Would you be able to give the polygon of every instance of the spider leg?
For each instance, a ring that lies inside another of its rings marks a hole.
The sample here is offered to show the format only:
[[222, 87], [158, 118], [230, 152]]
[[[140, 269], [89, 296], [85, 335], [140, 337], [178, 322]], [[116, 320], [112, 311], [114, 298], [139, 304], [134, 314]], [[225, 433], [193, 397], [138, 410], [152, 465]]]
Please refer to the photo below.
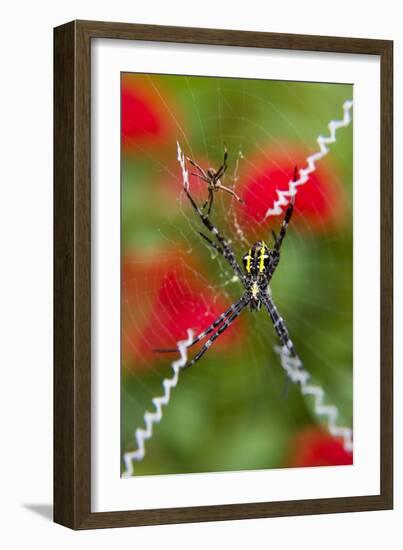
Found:
[[190, 175], [192, 175], [202, 180], [203, 181], [204, 181], [209, 184], [210, 184], [210, 180], [203, 176], [194, 172], [190, 172]]
[[[189, 157], [186, 157], [187, 159], [190, 163], [192, 165], [196, 168], [205, 179], [208, 179], [208, 177], [206, 173], [194, 160]], [[196, 173], [195, 175], [197, 175]]]
[[189, 363], [182, 368], [184, 369], [188, 368], [198, 361], [211, 346], [216, 339], [232, 324], [249, 302], [250, 301], [242, 297], [238, 303], [238, 307], [234, 311], [225, 321], [218, 329], [213, 335], [202, 347], [199, 351]]
[[226, 145], [224, 142], [224, 153], [223, 164], [226, 165], [226, 163], [228, 156], [228, 150]]
[[212, 188], [209, 188], [209, 196], [210, 194], [209, 201], [209, 205], [207, 213], [207, 215], [211, 215], [210, 214], [212, 207], [214, 197], [214, 193]]
[[223, 165], [221, 166], [220, 166], [216, 173], [214, 175], [214, 182], [216, 183], [224, 174], [227, 168], [228, 167]]
[[[228, 317], [231, 313], [236, 311], [244, 299], [242, 298], [233, 304], [223, 313], [206, 329], [197, 336], [187, 347], [191, 347], [207, 336], [209, 334]], [[154, 352], [162, 353], [171, 352], [179, 352], [178, 348], [164, 349], [153, 349]]]
[[293, 211], [295, 201], [295, 197], [293, 196], [287, 208], [282, 224], [278, 237], [276, 237], [275, 244], [275, 250], [279, 251], [283, 240], [286, 234], [287, 230]]
[[202, 205], [202, 210], [204, 210], [207, 206], [209, 203], [208, 215], [210, 214], [212, 202], [213, 202], [213, 186], [212, 188], [209, 181], [208, 193], [208, 197], [203, 206]]
[[244, 203], [243, 199], [240, 198], [234, 190], [225, 186], [220, 183], [219, 183], [215, 186], [219, 189], [221, 189], [234, 196], [240, 203]]
[[[291, 356], [295, 356], [297, 355], [292, 341], [289, 336], [288, 330], [285, 324], [283, 319], [280, 315], [278, 310], [272, 299], [269, 295], [263, 294], [259, 297], [266, 307], [269, 313], [271, 320], [283, 347], [286, 347]], [[286, 379], [283, 392], [283, 398], [285, 399], [287, 396], [290, 384], [290, 379], [286, 373]]]
[[223, 250], [215, 243], [205, 235], [201, 232], [199, 232], [200, 236], [208, 242], [211, 247], [212, 247], [218, 252], [222, 255], [224, 254]]
[[244, 279], [244, 275], [240, 266], [237, 261], [234, 253], [228, 242], [226, 240], [220, 233], [218, 229], [212, 223], [209, 218], [209, 214], [203, 214], [200, 208], [196, 204], [190, 193], [185, 186], [183, 189], [197, 214], [199, 215], [200, 219], [204, 225], [209, 231], [215, 235], [218, 241], [222, 248], [224, 257], [228, 262], [239, 278], [242, 282]]
[[296, 356], [294, 345], [289, 336], [289, 333], [284, 321], [272, 299], [269, 295], [264, 293], [260, 293], [259, 298], [263, 303], [268, 311], [270, 317], [274, 327], [282, 345], [286, 347], [291, 355]]
[[215, 174], [214, 178], [214, 182], [216, 182], [223, 176], [226, 171], [228, 167], [227, 165], [228, 151], [225, 145], [224, 148], [224, 155], [223, 164], [220, 166]]

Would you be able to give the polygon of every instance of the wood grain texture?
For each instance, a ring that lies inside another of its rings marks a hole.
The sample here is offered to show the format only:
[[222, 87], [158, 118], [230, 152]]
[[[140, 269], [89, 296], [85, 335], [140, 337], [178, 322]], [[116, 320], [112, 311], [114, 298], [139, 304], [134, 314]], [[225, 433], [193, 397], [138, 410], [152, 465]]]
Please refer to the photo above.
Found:
[[74, 525], [74, 512], [75, 450], [75, 435], [74, 430], [76, 414], [74, 409], [76, 388], [74, 369], [74, 206], [74, 131], [74, 49], [74, 25], [69, 25], [55, 32], [54, 49], [54, 517], [55, 521], [69, 526]]
[[381, 493], [388, 500], [391, 509], [393, 505], [393, 42], [389, 42], [385, 48], [381, 58], [381, 201], [380, 210], [381, 222], [381, 354], [380, 360], [381, 369]]
[[[74, 21], [54, 29], [54, 340], [54, 521], [74, 529], [83, 529], [270, 517], [390, 509], [393, 505], [393, 414], [392, 410], [393, 378], [392, 340], [393, 336], [393, 187], [393, 43], [389, 41], [364, 39], [281, 34], [227, 30], [173, 27], [86, 21]], [[377, 495], [340, 498], [163, 509], [91, 513], [91, 291], [91, 225], [90, 118], [91, 42], [92, 38], [106, 38], [168, 42], [379, 55], [381, 59], [381, 265], [381, 494]]]
[[55, 136], [54, 161], [54, 251], [54, 305], [54, 457], [54, 519], [59, 523], [77, 528], [90, 511], [90, 399], [91, 303], [90, 280], [90, 113], [90, 59], [89, 42], [78, 32], [75, 22], [55, 29], [54, 40], [55, 53], [54, 57], [55, 93], [54, 132]]

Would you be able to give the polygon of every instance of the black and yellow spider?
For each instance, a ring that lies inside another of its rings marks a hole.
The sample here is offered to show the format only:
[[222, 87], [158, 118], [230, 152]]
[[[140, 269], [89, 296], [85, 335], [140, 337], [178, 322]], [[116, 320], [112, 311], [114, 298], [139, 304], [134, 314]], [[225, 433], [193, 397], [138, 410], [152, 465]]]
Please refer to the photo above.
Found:
[[220, 180], [225, 173], [228, 167], [227, 165], [228, 151], [225, 145], [224, 148], [224, 157], [222, 165], [216, 170], [210, 168], [206, 171], [199, 166], [194, 160], [189, 157], [186, 157], [189, 162], [197, 169], [197, 173], [193, 172], [190, 173], [208, 184], [208, 197], [202, 208], [204, 210], [208, 206], [207, 214], [209, 215], [211, 211], [214, 195], [215, 192], [222, 190], [234, 196], [239, 202], [243, 203], [243, 200], [238, 196], [234, 190], [222, 184]]
[[[273, 248], [268, 247], [266, 243], [262, 241], [256, 242], [243, 257], [243, 270], [240, 266], [230, 245], [217, 228], [210, 220], [208, 213], [203, 213], [196, 203], [185, 186], [184, 190], [192, 205], [206, 228], [215, 236], [217, 243], [202, 233], [199, 233], [209, 244], [213, 248], [225, 258], [241, 282], [244, 288], [244, 292], [240, 299], [233, 304], [206, 329], [195, 338], [188, 347], [194, 345], [216, 329], [215, 333], [208, 339], [191, 361], [182, 368], [188, 368], [201, 358], [214, 342], [235, 320], [246, 306], [250, 306], [251, 310], [260, 310], [262, 305], [266, 307], [282, 346], [286, 349], [288, 354], [292, 356], [296, 355], [294, 346], [289, 336], [288, 330], [274, 303], [269, 289], [269, 285], [280, 259], [280, 250], [294, 208], [294, 196], [288, 206], [278, 235], [273, 231], [274, 244]], [[176, 352], [177, 348], [171, 349], [158, 349], [157, 352]]]

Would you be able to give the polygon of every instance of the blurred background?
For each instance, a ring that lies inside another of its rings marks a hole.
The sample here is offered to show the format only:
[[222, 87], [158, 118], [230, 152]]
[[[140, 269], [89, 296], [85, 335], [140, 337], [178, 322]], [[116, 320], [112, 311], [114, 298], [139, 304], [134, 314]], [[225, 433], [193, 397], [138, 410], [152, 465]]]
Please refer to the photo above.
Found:
[[[278, 231], [283, 216], [264, 218], [277, 197], [276, 190], [286, 189], [295, 167], [306, 167], [306, 158], [318, 150], [317, 136], [328, 135], [328, 121], [342, 118], [344, 101], [352, 98], [353, 91], [350, 85], [163, 75], [122, 74], [122, 314], [121, 454], [137, 449], [133, 432], [144, 425], [143, 412], [155, 410], [151, 398], [162, 395], [162, 380], [173, 375], [170, 365], [176, 354], [154, 354], [154, 348], [175, 347], [177, 341], [186, 338], [188, 327], [199, 333], [241, 296], [242, 287], [227, 264], [200, 238], [198, 231], [206, 232], [182, 191], [182, 177], [176, 148], [179, 141], [182, 151], [203, 167], [217, 169], [222, 163], [225, 143], [228, 149], [228, 169], [221, 181], [244, 198], [243, 205], [222, 191], [215, 194], [211, 218], [230, 241], [239, 261], [252, 243], [261, 238], [272, 245], [271, 229]], [[182, 372], [160, 424], [155, 426], [153, 439], [147, 441], [144, 461], [133, 464], [137, 475], [352, 464], [352, 454], [345, 451], [341, 441], [330, 437], [315, 415], [310, 397], [301, 397], [298, 386], [292, 385], [284, 393], [285, 375], [274, 347], [279, 341], [266, 311], [254, 312], [245, 309], [239, 318], [192, 368]], [[327, 403], [338, 406], [340, 424], [352, 427], [352, 168], [352, 125], [337, 132], [337, 141], [304, 186], [299, 187], [294, 212], [282, 250], [281, 261], [271, 282], [272, 296], [287, 325], [298, 354], [313, 381], [325, 389]], [[191, 175], [190, 190], [201, 206], [207, 197], [206, 184]], [[189, 349], [190, 358], [200, 348]]]

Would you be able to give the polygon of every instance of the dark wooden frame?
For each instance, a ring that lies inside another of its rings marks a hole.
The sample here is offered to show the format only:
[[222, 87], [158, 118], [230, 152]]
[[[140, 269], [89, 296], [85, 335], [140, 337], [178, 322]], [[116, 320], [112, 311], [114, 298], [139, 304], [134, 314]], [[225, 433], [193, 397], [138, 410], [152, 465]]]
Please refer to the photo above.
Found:
[[[393, 508], [393, 420], [392, 416], [393, 366], [393, 275], [393, 231], [393, 42], [381, 40], [299, 35], [84, 21], [73, 21], [54, 29], [54, 292], [54, 521], [74, 529], [81, 529], [284, 516], [389, 509]], [[90, 181], [90, 63], [92, 38], [105, 38], [282, 49], [319, 51], [378, 55], [381, 61], [381, 300], [381, 489], [378, 495], [277, 502], [254, 503], [161, 509], [92, 513], [90, 505], [91, 462], [90, 370], [91, 345], [90, 230], [91, 208]]]

